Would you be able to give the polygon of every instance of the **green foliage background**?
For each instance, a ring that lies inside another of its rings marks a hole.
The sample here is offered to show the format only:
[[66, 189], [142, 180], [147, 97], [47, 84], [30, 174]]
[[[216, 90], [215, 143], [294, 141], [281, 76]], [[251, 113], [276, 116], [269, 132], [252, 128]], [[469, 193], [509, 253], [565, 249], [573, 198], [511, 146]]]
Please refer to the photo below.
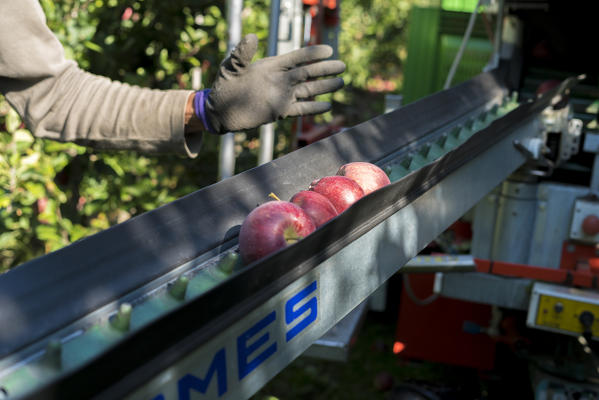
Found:
[[[131, 152], [98, 152], [93, 149], [35, 138], [26, 127], [0, 94], [0, 273], [10, 268], [183, 196], [216, 181], [219, 137], [206, 135], [201, 153], [197, 159], [191, 160], [171, 155], [149, 156]], [[190, 88], [190, 69], [201, 67], [203, 84], [209, 87], [218, 65], [226, 54], [226, 15], [223, 2], [206, 0], [64, 0], [59, 2], [40, 0], [48, 25], [64, 45], [67, 58], [76, 60], [81, 67], [94, 73], [132, 84], [162, 89]], [[391, 81], [398, 88], [401, 84], [401, 68], [405, 53], [405, 25], [411, 1], [343, 0], [341, 11], [340, 58], [349, 66], [345, 74], [346, 88], [334, 95], [335, 110], [348, 113], [351, 124], [380, 113], [383, 109], [372, 109], [373, 99], [360, 93], [367, 89], [376, 90], [376, 81]], [[259, 56], [264, 55], [268, 30], [269, 2], [261, 0], [245, 0], [243, 15], [243, 33], [255, 32], [261, 40]], [[237, 172], [255, 166], [257, 158], [257, 135], [255, 131], [236, 135]], [[290, 121], [279, 126], [275, 157], [290, 150]], [[363, 106], [356, 103], [357, 99], [369, 102], [371, 116]], [[122, 19], [123, 13], [130, 13], [129, 19]]]

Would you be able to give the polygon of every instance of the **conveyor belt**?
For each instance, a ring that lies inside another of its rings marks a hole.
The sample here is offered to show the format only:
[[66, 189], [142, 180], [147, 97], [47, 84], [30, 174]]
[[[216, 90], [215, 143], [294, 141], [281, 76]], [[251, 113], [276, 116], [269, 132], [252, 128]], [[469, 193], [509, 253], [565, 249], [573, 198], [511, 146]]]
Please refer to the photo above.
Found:
[[[325, 285], [326, 264], [344, 254], [364, 237], [369, 237], [413, 203], [440, 188], [439, 184], [456, 171], [511, 135], [527, 136], [535, 133], [521, 130], [549, 103], [552, 93], [533, 103], [526, 104], [484, 128], [491, 120], [483, 120], [478, 133], [472, 118], [481, 113], [496, 112], [506, 93], [495, 74], [484, 74], [453, 89], [430, 97], [395, 112], [381, 116], [264, 165], [209, 187], [22, 266], [0, 277], [0, 325], [7, 328], [0, 331], [0, 386], [19, 370], [14, 362], [42, 353], [47, 339], [54, 338], [65, 344], [78, 326], [83, 332], [103, 317], [96, 314], [110, 315], [119, 302], [138, 300], [183, 272], [203, 263], [207, 264], [235, 246], [237, 227], [249, 212], [272, 191], [286, 199], [316, 178], [335, 173], [339, 165], [349, 161], [365, 160], [386, 165], [391, 173], [408, 174], [389, 186], [359, 201], [346, 212], [300, 242], [252, 265], [202, 294], [191, 296], [172, 306], [170, 312], [147, 319], [129, 333], [115, 336], [115, 341], [70, 368], [34, 377], [44, 384], [29, 394], [34, 398], [86, 398], [100, 393], [107, 398], [122, 397], [201, 347], [214, 351], [214, 340], [229, 331], [248, 316], [283, 293], [299, 289], [304, 278], [316, 272]], [[506, 143], [505, 147], [505, 170], [489, 174], [489, 182], [469, 182], [477, 191], [470, 194], [468, 200], [446, 216], [398, 253], [395, 271], [402, 263], [402, 257], [412, 256], [469, 207], [525, 160]], [[405, 155], [432, 137], [457, 139], [457, 148], [414, 171], [416, 155]], [[340, 319], [351, 310], [351, 303], [377, 289], [373, 287], [355, 290], [358, 295], [331, 315], [319, 317], [325, 322], [314, 334]], [[469, 137], [447, 134], [451, 126], [468, 122]], [[231, 383], [226, 395], [250, 394], [256, 383], [236, 390]], [[375, 281], [382, 283], [394, 269], [387, 268]], [[142, 398], [159, 389], [154, 382], [148, 392], [139, 392]], [[271, 367], [265, 379], [282, 368], [278, 364]], [[319, 295], [325, 305], [327, 295], [320, 288]], [[304, 335], [306, 341], [298, 349], [308, 346], [311, 335]], [[299, 353], [295, 350], [286, 357], [295, 357]], [[219, 352], [207, 361], [218, 360]]]

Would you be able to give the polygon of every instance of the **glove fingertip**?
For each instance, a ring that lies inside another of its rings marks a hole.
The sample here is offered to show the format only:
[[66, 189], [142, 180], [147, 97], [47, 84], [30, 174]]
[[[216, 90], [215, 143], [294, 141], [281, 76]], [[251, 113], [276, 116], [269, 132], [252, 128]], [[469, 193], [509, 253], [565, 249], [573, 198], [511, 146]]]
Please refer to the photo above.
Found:
[[331, 46], [327, 45], [312, 45], [314, 46], [309, 46], [302, 49], [306, 52], [306, 62], [312, 62], [329, 59], [333, 54], [333, 50]]
[[327, 102], [307, 101], [295, 103], [291, 108], [287, 116], [291, 117], [313, 115], [323, 113], [331, 110], [332, 106], [331, 103]]
[[321, 49], [319, 49], [319, 51], [321, 55], [321, 57], [326, 58], [333, 56], [334, 52], [332, 47], [329, 45], [320, 45]]
[[240, 60], [244, 65], [248, 65], [252, 60], [254, 56], [257, 51], [258, 45], [258, 37], [254, 34], [247, 34], [240, 42], [235, 49]]

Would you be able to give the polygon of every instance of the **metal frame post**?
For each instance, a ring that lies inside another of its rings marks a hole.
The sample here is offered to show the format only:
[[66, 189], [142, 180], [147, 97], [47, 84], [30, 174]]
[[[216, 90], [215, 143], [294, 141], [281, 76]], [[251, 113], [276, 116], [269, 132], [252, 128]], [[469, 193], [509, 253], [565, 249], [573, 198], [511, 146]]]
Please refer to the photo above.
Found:
[[[235, 165], [235, 134], [231, 132], [221, 135], [219, 157], [219, 180], [225, 179], [234, 175]], [[227, 55], [231, 52], [235, 46], [241, 39], [242, 24], [241, 19], [241, 15], [243, 7], [243, 0], [227, 0], [227, 7], [228, 38]]]
[[[258, 164], [261, 165], [271, 161], [273, 157], [274, 139], [274, 122], [260, 126], [260, 144]], [[280, 0], [271, 0], [268, 43], [267, 56], [275, 56], [277, 53], [277, 49], [279, 26], [280, 4]]]

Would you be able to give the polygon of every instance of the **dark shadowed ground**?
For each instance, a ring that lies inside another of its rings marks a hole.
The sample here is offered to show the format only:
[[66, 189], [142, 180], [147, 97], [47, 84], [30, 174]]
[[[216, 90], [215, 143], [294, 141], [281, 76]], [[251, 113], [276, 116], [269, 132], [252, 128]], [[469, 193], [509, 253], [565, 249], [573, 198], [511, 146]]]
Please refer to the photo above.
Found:
[[[444, 399], [479, 399], [487, 398], [485, 384], [480, 380], [476, 371], [452, 366], [424, 362], [403, 360], [391, 351], [394, 340], [395, 322], [388, 316], [370, 312], [350, 353], [350, 357], [347, 363], [324, 361], [306, 357], [301, 357], [293, 362], [258, 393], [252, 400], [274, 400], [325, 399], [329, 400], [374, 399], [419, 399], [419, 397], [403, 397], [397, 394], [401, 391], [401, 384], [418, 383], [419, 387], [436, 393]], [[377, 388], [377, 376], [381, 386], [388, 385], [386, 389]], [[389, 386], [389, 377], [394, 382]]]

